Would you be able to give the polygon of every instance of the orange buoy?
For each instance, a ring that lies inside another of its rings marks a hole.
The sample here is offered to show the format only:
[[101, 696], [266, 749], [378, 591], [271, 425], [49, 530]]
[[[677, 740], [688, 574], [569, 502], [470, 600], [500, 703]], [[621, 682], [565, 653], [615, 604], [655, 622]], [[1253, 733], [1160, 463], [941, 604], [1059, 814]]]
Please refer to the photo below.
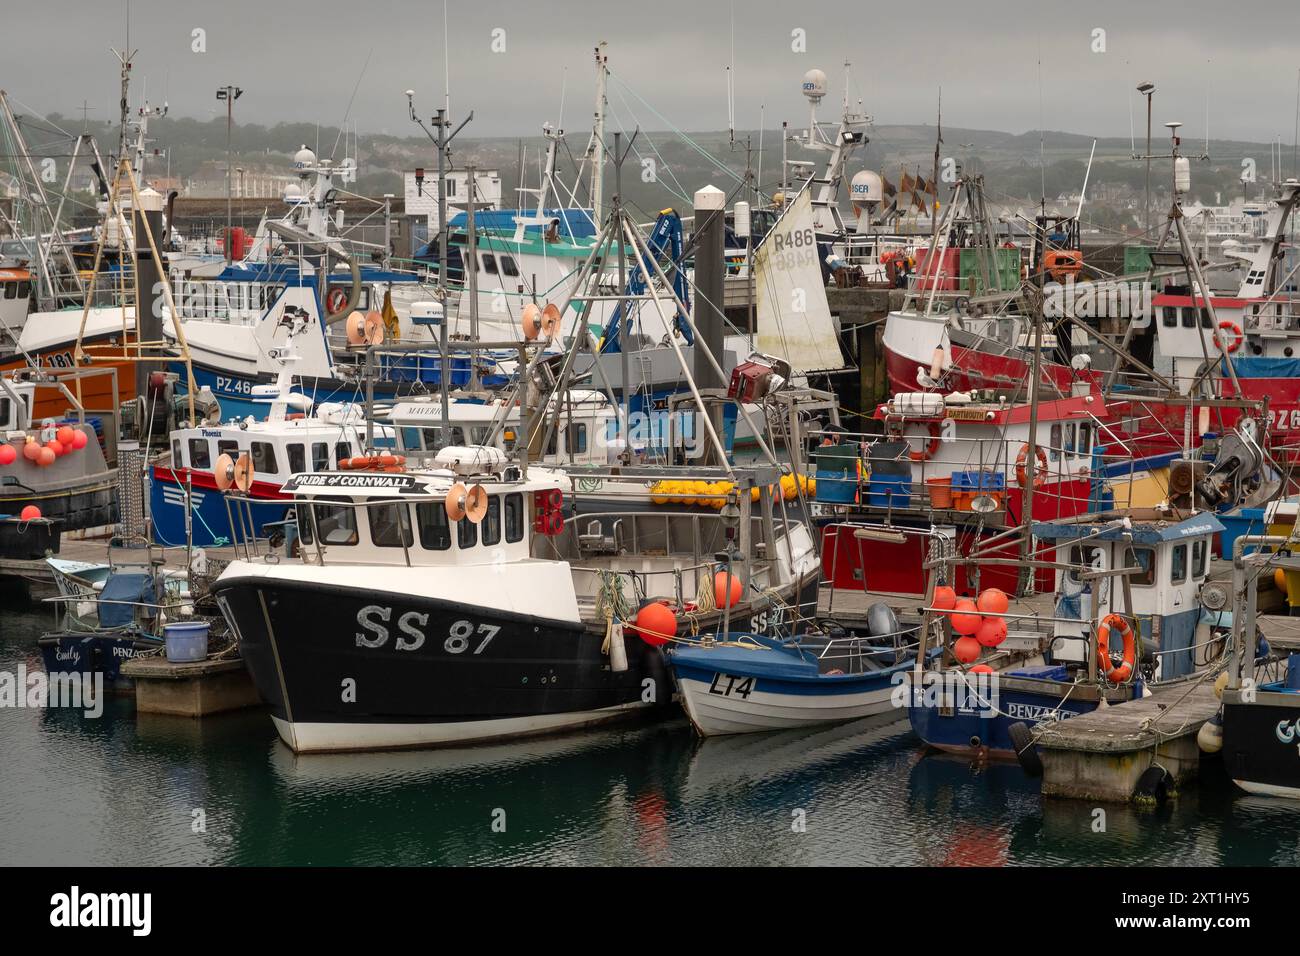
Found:
[[956, 604], [957, 598], [956, 592], [953, 588], [946, 586], [936, 586], [934, 593], [933, 602], [932, 606], [941, 610], [950, 610], [954, 608]]
[[42, 446], [29, 435], [23, 447], [23, 457], [30, 461], [35, 462], [39, 456]]
[[53, 451], [56, 457], [62, 456], [65, 452], [65, 448], [62, 442], [61, 442], [56, 439], [53, 439], [46, 443], [45, 447]]
[[634, 630], [643, 641], [652, 646], [661, 646], [676, 636], [677, 624], [676, 614], [663, 602], [650, 602], [643, 606], [636, 615]]
[[977, 607], [982, 614], [1005, 614], [1009, 606], [1008, 596], [998, 588], [989, 588], [982, 591], [977, 598]]
[[0, 444], [0, 466], [12, 464], [18, 458], [18, 453], [14, 445], [7, 444]]
[[720, 571], [715, 574], [714, 583], [715, 606], [718, 608], [733, 607], [740, 602], [743, 592], [742, 584], [737, 574], [733, 571], [730, 576], [730, 591], [728, 595], [728, 575], [726, 571]]
[[40, 448], [35, 459], [36, 464], [43, 467], [47, 467], [53, 464], [56, 459], [56, 454], [49, 446]]
[[38, 519], [42, 517], [42, 513], [39, 507], [32, 505], [27, 505], [20, 511], [20, 520], [27, 521]]
[[86, 434], [82, 430], [73, 429], [72, 448], [75, 450], [79, 450], [85, 447], [88, 441]]
[[977, 664], [969, 669], [969, 673], [988, 674], [995, 673], [992, 667], [986, 664]]
[[[1274, 583], [1277, 590], [1287, 593], [1286, 575], [1283, 568], [1276, 568], [1274, 574]], [[6, 463], [1, 458], [0, 464]], [[4, 450], [0, 448], [0, 454]]]
[[1007, 638], [1007, 627], [1005, 619], [996, 617], [985, 617], [974, 635], [981, 646], [991, 648], [999, 645]]
[[55, 437], [65, 448], [71, 445], [73, 441], [74, 429], [66, 424], [58, 428]]
[[970, 636], [974, 634], [979, 627], [982, 619], [978, 612], [975, 602], [968, 598], [962, 598], [956, 602], [955, 607], [950, 616], [953, 630], [960, 635]]
[[954, 643], [953, 648], [954, 655], [960, 663], [969, 664], [977, 660], [981, 652], [981, 646], [975, 638], [968, 636], [963, 636]]

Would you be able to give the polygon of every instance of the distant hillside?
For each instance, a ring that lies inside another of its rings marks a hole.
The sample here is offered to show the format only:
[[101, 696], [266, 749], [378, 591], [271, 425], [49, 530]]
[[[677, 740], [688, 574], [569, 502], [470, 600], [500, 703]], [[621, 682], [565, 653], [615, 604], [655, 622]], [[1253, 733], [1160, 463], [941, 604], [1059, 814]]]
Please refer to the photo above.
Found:
[[[634, 209], [647, 216], [668, 204], [682, 207], [697, 188], [709, 182], [732, 192], [744, 174], [749, 143], [749, 161], [767, 192], [778, 182], [781, 155], [780, 130], [736, 132], [734, 145], [726, 132], [692, 133], [693, 143], [663, 131], [641, 131], [624, 172], [625, 198]], [[984, 175], [990, 196], [1008, 201], [1034, 201], [1044, 191], [1049, 198], [1076, 193], [1082, 187], [1092, 137], [1060, 131], [1013, 133], [945, 126], [940, 155]], [[345, 152], [337, 128], [285, 122], [269, 127], [256, 124], [238, 124], [231, 135], [236, 165], [287, 172], [291, 156], [303, 143], [341, 160]], [[165, 117], [150, 126], [159, 156], [151, 160], [150, 174], [191, 179], [205, 162], [226, 162], [225, 118], [207, 120]], [[360, 137], [357, 191], [373, 195], [401, 191], [401, 172], [419, 165], [431, 169], [437, 163], [432, 144], [421, 134], [403, 137], [369, 135]], [[905, 171], [930, 177], [934, 160], [935, 127], [926, 124], [874, 127], [850, 170], [872, 167], [896, 183]], [[471, 124], [456, 142], [453, 162], [501, 170], [505, 201], [512, 202], [519, 182], [519, 157], [524, 153], [529, 183], [535, 185], [545, 141], [540, 136], [474, 139]], [[1269, 143], [1211, 142], [1212, 161], [1193, 163], [1193, 198], [1209, 203], [1241, 194], [1242, 159], [1252, 159], [1261, 180], [1269, 176]], [[1131, 159], [1128, 139], [1099, 138], [1088, 193], [1107, 185], [1141, 189], [1145, 180], [1146, 163]], [[570, 130], [559, 164], [561, 179], [571, 184], [589, 134]], [[1152, 163], [1152, 188], [1162, 194], [1170, 177], [1167, 160]], [[116, 130], [107, 124], [89, 124], [104, 150], [116, 145]], [[790, 143], [788, 158], [822, 161], [824, 156]], [[68, 131], [82, 129], [81, 120], [55, 115], [49, 118]], [[1167, 147], [1167, 132], [1160, 128], [1152, 149], [1162, 153]], [[1204, 143], [1186, 142], [1184, 152], [1198, 155]], [[1292, 150], [1282, 148], [1289, 176]], [[612, 174], [606, 181], [606, 196], [613, 194]], [[579, 201], [587, 201], [585, 189], [578, 193]], [[653, 160], [655, 176], [647, 174]]]

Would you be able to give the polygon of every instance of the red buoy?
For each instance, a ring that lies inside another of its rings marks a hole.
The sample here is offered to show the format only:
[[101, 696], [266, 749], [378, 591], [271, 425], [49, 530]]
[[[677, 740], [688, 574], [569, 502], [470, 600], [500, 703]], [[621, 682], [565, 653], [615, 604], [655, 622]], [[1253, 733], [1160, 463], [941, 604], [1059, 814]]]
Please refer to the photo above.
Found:
[[24, 458], [30, 461], [35, 462], [39, 456], [42, 447], [38, 442], [30, 438], [24, 443], [23, 454]]
[[981, 623], [974, 635], [980, 645], [991, 648], [1000, 645], [1007, 637], [1007, 627], [1005, 619], [994, 617], [982, 618]]
[[942, 610], [950, 610], [955, 606], [957, 598], [955, 590], [947, 586], [937, 586], [935, 589], [932, 607]]
[[714, 576], [715, 606], [719, 608], [733, 607], [740, 602], [743, 591], [741, 581], [734, 571], [730, 576], [730, 592], [728, 596], [728, 575], [726, 571], [719, 571]]
[[74, 429], [72, 439], [72, 449], [77, 450], [84, 448], [88, 441], [86, 434], [82, 431], [78, 429]]
[[1005, 614], [1009, 606], [1008, 596], [998, 588], [988, 588], [980, 593], [977, 600], [977, 607], [982, 614]]
[[977, 610], [975, 602], [968, 598], [962, 598], [956, 602], [955, 608], [951, 614], [951, 619], [953, 630], [960, 635], [973, 635], [978, 628], [982, 619]]
[[652, 646], [660, 646], [666, 643], [676, 635], [677, 619], [673, 611], [664, 602], [651, 602], [642, 607], [638, 612], [635, 621], [635, 630], [642, 640]]
[[7, 444], [0, 444], [0, 466], [12, 464], [18, 458], [18, 453], [14, 445]]
[[52, 439], [46, 443], [45, 447], [52, 451], [56, 457], [62, 456], [65, 452], [65, 445], [56, 439]]
[[42, 513], [39, 507], [32, 505], [27, 505], [20, 511], [20, 520], [27, 521], [38, 519], [42, 517]]
[[72, 444], [73, 440], [74, 430], [71, 426], [63, 425], [58, 428], [55, 436], [58, 441], [66, 448]]
[[992, 667], [986, 664], [978, 664], [973, 666], [969, 669], [969, 673], [990, 674], [995, 673]]
[[961, 664], [970, 664], [979, 658], [981, 651], [980, 643], [973, 637], [965, 636], [958, 639], [953, 646], [954, 655]]
[[52, 448], [46, 446], [39, 449], [35, 460], [36, 464], [43, 467], [47, 467], [53, 464], [57, 456]]

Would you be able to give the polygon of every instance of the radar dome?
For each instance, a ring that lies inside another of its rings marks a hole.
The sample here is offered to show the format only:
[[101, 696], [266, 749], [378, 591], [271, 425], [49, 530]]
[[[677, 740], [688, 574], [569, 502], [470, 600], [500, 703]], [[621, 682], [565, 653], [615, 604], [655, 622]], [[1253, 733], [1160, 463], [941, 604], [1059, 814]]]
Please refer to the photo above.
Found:
[[316, 154], [304, 144], [300, 148], [294, 155], [293, 162], [295, 168], [304, 169], [315, 165], [316, 161]]
[[883, 180], [879, 173], [864, 169], [855, 174], [851, 180], [850, 191], [850, 199], [854, 209], [859, 210], [872, 207], [883, 200]]
[[804, 76], [802, 83], [802, 91], [804, 95], [814, 102], [820, 101], [826, 93], [826, 74], [818, 69], [810, 69]]

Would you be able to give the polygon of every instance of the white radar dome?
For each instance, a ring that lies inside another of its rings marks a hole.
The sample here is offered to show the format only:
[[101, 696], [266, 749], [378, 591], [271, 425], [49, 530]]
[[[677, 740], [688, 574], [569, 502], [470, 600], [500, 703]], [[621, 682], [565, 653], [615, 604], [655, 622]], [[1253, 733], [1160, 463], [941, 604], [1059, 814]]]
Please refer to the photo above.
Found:
[[826, 74], [818, 69], [811, 69], [804, 75], [802, 83], [802, 92], [806, 97], [815, 102], [821, 101], [826, 92]]

